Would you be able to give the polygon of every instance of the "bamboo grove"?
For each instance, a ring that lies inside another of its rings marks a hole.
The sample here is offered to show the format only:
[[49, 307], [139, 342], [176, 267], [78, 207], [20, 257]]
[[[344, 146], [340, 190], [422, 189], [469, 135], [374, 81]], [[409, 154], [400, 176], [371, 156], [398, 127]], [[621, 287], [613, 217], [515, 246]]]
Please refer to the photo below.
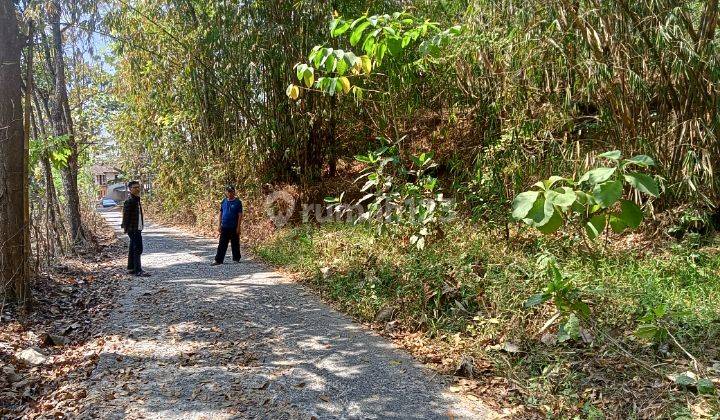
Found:
[[[456, 191], [472, 208], [477, 203], [504, 205], [532, 179], [567, 170], [576, 170], [587, 154], [616, 148], [628, 154], [644, 153], [656, 157], [665, 195], [654, 205], [666, 208], [682, 203], [711, 207], [718, 197], [717, 164], [719, 160], [717, 1], [493, 1], [450, 2], [446, 1], [326, 2], [304, 0], [292, 2], [149, 2], [121, 3], [107, 22], [116, 40], [118, 57], [117, 94], [125, 105], [113, 131], [125, 149], [137, 156], [131, 168], [155, 173], [167, 208], [180, 209], [185, 198], [202, 196], [204, 190], [222, 182], [237, 181], [251, 187], [272, 179], [312, 184], [335, 173], [337, 160], [351, 161], [354, 153], [366, 150], [376, 136], [385, 136], [411, 149], [433, 150]], [[378, 77], [366, 82], [369, 94], [360, 101], [328, 95], [305, 95], [301, 101], [290, 101], [283, 92], [294, 79], [294, 64], [304, 62], [313, 45], [347, 46], [330, 36], [329, 25], [335, 14], [352, 18], [368, 13], [390, 13], [402, 10], [445, 26], [462, 25], [463, 32], [433, 59], [417, 66], [413, 50], [377, 68]]]

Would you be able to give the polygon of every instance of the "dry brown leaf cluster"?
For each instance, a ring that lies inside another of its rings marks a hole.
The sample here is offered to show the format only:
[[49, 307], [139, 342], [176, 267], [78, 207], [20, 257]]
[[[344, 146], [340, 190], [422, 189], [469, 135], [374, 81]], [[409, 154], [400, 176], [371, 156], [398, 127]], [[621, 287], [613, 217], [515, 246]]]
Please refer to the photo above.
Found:
[[108, 314], [114, 303], [114, 297], [122, 293], [127, 282], [122, 272], [122, 247], [118, 244], [112, 231], [102, 230], [97, 252], [65, 259], [46, 271], [39, 274], [33, 286], [33, 300], [29, 308], [19, 308], [9, 305], [5, 306], [0, 314], [0, 396], [0, 417], [7, 418], [21, 417], [32, 418], [47, 416], [66, 418], [77, 414], [80, 402], [87, 396], [84, 382], [94, 367], [105, 340], [101, 332], [97, 331], [96, 324]]

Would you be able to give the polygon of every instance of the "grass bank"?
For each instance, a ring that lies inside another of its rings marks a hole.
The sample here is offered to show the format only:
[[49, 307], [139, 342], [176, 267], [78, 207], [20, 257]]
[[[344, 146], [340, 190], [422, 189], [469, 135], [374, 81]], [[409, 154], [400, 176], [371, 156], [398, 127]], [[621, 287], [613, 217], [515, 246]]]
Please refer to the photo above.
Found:
[[[520, 235], [507, 242], [504, 233], [458, 222], [447, 227], [445, 236], [420, 251], [394, 237], [378, 236], [368, 227], [343, 224], [303, 225], [279, 230], [256, 245], [256, 253], [268, 262], [295, 273], [341, 309], [363, 321], [373, 322], [424, 361], [447, 373], [459, 372], [474, 379], [459, 381], [461, 388], [499, 408], [514, 407], [517, 418], [533, 415], [567, 418], [712, 418], [719, 414], [717, 394], [703, 395], [694, 386], [680, 386], [666, 376], [691, 370], [718, 384], [720, 352], [720, 238], [671, 243], [651, 250], [603, 249], [588, 252], [570, 238], [562, 240]], [[531, 308], [523, 306], [529, 297], [544, 289], [549, 280], [547, 271], [537, 267], [538, 258], [552, 253], [562, 273], [579, 292], [580, 298], [590, 306], [590, 316], [580, 321], [581, 338], [563, 340], [557, 325], [542, 328], [557, 310], [551, 301]], [[633, 334], [649, 309], [665, 306], [667, 312], [657, 323], [672, 334], [654, 342], [643, 341]]]

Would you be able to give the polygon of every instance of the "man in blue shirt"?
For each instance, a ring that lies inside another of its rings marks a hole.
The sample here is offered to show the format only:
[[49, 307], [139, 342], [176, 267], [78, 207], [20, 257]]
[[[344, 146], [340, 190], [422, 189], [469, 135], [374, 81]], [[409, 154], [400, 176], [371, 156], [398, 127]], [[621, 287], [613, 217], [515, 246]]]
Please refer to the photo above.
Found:
[[219, 243], [215, 259], [212, 265], [218, 265], [223, 264], [229, 241], [231, 244], [232, 257], [234, 262], [240, 262], [241, 257], [239, 243], [239, 236], [241, 232], [241, 227], [243, 212], [242, 202], [235, 196], [235, 187], [228, 185], [226, 188], [226, 198], [221, 202], [218, 230], [220, 236]]

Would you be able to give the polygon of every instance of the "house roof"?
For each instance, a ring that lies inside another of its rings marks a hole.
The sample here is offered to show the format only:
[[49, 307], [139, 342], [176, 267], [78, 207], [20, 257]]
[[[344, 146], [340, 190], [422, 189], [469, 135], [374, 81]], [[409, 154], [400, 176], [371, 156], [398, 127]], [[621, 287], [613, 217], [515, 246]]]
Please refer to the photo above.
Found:
[[91, 171], [93, 175], [100, 175], [108, 173], [112, 173], [116, 174], [120, 173], [120, 171], [110, 166], [104, 165], [95, 165], [91, 166]]

